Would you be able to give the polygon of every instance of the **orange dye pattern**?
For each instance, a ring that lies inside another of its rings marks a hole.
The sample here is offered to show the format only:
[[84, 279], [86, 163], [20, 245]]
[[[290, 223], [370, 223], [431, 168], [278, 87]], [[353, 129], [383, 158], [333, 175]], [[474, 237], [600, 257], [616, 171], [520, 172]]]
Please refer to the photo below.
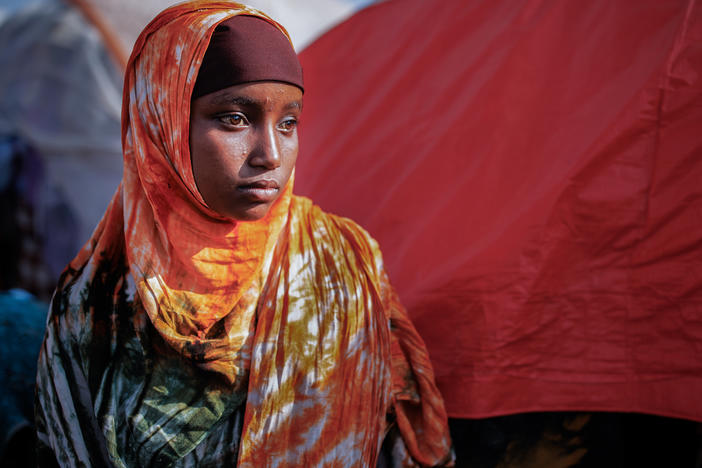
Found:
[[199, 367], [222, 376], [233, 391], [247, 394], [238, 457], [238, 466], [375, 466], [382, 441], [395, 427], [409, 456], [396, 462], [408, 466], [450, 464], [451, 452], [445, 412], [424, 344], [413, 327], [388, 280], [377, 243], [352, 221], [322, 212], [307, 199], [292, 195], [293, 176], [264, 220], [238, 223], [208, 209], [196, 187], [191, 167], [188, 138], [190, 97], [199, 66], [215, 26], [226, 18], [241, 14], [256, 15], [285, 30], [261, 12], [230, 2], [190, 2], [171, 7], [153, 20], [139, 36], [127, 66], [123, 102], [122, 136], [124, 151], [124, 174], [122, 184], [91, 240], [70, 266], [75, 272], [98, 271], [98, 263], [107, 261], [122, 246], [141, 306], [158, 334], [176, 352]]

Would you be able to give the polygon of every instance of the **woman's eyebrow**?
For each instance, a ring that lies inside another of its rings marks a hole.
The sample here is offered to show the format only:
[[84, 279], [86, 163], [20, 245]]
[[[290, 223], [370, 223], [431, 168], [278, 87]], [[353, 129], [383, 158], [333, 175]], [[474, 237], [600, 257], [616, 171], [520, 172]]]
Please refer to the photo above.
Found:
[[260, 105], [259, 102], [249, 97], [237, 95], [233, 95], [226, 93], [218, 96], [214, 99], [214, 104], [219, 105], [227, 104], [231, 104], [245, 106], [251, 106]]
[[[247, 96], [235, 95], [226, 93], [214, 98], [213, 104], [218, 105], [239, 105], [245, 107], [253, 107], [255, 106], [262, 107], [264, 103], [260, 101]], [[285, 111], [294, 109], [298, 110], [302, 110], [302, 102], [298, 100], [292, 101], [284, 106]]]
[[298, 110], [302, 110], [302, 102], [300, 101], [293, 101], [285, 105], [284, 109], [286, 110], [290, 110], [294, 109]]

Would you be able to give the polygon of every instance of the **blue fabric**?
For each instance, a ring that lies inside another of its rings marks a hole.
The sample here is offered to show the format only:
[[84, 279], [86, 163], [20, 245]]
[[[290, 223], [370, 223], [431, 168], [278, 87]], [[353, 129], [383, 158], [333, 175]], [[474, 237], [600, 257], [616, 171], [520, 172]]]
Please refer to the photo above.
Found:
[[33, 406], [35, 379], [37, 368], [37, 359], [42, 340], [48, 306], [34, 298], [31, 294], [19, 289], [0, 292], [0, 381], [0, 432], [1, 452], [11, 432], [24, 425], [33, 426]]

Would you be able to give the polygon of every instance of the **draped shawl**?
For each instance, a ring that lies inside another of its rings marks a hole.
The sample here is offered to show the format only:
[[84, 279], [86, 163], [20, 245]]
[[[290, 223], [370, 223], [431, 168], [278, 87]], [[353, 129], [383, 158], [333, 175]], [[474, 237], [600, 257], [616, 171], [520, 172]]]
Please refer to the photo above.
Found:
[[403, 466], [450, 464], [451, 454], [444, 409], [423, 344], [389, 283], [377, 243], [353, 221], [324, 213], [305, 198], [292, 195], [293, 176], [264, 219], [254, 222], [235, 222], [209, 210], [196, 188], [191, 167], [188, 136], [190, 94], [212, 31], [220, 21], [240, 13], [258, 16], [285, 30], [260, 12], [231, 2], [190, 2], [171, 7], [152, 21], [139, 36], [127, 66], [123, 102], [122, 137], [124, 152], [124, 178], [92, 237], [63, 273], [53, 300], [39, 362], [36, 410], [41, 464], [55, 458], [61, 466], [370, 466], [387, 463]]

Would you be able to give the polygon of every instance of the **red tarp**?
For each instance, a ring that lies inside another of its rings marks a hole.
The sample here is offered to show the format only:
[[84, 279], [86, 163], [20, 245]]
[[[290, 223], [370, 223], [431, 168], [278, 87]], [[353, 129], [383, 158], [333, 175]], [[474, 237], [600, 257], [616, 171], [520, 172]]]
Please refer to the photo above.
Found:
[[296, 181], [299, 194], [309, 195], [325, 209], [355, 219], [380, 241], [391, 277], [429, 349], [450, 414], [455, 417], [482, 417], [528, 411], [585, 410], [635, 411], [702, 420], [702, 2], [693, 0], [584, 1], [442, 0], [390, 0], [362, 11], [320, 38], [301, 54], [306, 80], [305, 107]]

